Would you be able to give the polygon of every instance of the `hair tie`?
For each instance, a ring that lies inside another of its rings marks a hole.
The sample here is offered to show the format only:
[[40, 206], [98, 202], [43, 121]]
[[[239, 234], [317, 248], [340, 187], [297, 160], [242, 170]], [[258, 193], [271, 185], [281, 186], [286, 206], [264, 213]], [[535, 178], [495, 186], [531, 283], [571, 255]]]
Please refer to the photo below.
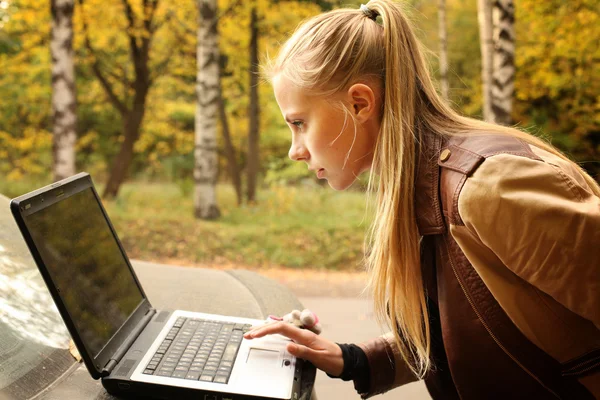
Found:
[[374, 11], [369, 9], [366, 5], [362, 4], [360, 6], [360, 10], [370, 19], [374, 21], [376, 21], [378, 14]]

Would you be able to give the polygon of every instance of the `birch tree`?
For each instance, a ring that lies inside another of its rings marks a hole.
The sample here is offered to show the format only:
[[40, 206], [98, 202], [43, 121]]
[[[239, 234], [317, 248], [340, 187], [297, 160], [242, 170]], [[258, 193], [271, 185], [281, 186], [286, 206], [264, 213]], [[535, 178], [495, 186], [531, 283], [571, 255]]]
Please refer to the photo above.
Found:
[[491, 106], [491, 85], [493, 73], [493, 50], [492, 31], [493, 33], [491, 0], [478, 0], [477, 6], [478, 14], [478, 19], [480, 34], [480, 42], [482, 66], [483, 118], [487, 121], [493, 121]]
[[447, 40], [446, 17], [446, 0], [439, 0], [438, 5], [438, 16], [440, 53], [439, 57], [440, 63], [440, 73], [441, 89], [442, 95], [445, 100], [449, 100], [448, 69]]
[[216, 186], [218, 174], [217, 135], [217, 119], [219, 115], [219, 81], [220, 77], [219, 64], [220, 56], [218, 44], [217, 13], [217, 0], [197, 0], [199, 15], [198, 27], [196, 96], [197, 100], [195, 120], [194, 182], [195, 180], [194, 205], [194, 213], [196, 218], [207, 219], [217, 219], [220, 215], [216, 197]]
[[74, 0], [51, 0], [51, 12], [52, 18], [50, 47], [52, 62], [52, 111], [53, 133], [53, 173], [55, 182], [75, 174], [75, 153], [76, 131], [76, 95], [73, 53], [73, 24]]
[[515, 49], [514, 14], [514, 7], [513, 0], [495, 0], [492, 12], [494, 49], [493, 54], [493, 70], [491, 92], [491, 108], [494, 122], [506, 125], [512, 124], [511, 114], [512, 108], [512, 100], [514, 91], [515, 71], [514, 53]]

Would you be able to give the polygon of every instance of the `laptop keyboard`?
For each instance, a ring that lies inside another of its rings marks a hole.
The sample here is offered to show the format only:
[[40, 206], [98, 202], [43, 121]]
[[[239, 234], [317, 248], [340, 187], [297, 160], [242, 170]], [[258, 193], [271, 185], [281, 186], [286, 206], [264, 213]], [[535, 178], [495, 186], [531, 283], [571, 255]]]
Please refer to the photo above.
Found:
[[244, 334], [251, 326], [250, 324], [237, 324], [228, 322], [179, 317], [146, 367], [143, 373], [158, 376], [227, 384]]

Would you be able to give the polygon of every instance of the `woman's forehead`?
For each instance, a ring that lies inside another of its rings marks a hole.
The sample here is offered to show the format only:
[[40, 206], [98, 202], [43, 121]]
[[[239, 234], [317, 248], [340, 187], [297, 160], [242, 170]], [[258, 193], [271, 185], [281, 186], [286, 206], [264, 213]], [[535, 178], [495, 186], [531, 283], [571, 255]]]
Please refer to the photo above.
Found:
[[278, 103], [282, 109], [285, 108], [296, 107], [309, 101], [309, 97], [306, 88], [299, 87], [283, 74], [279, 74], [273, 78], [273, 87], [275, 96]]

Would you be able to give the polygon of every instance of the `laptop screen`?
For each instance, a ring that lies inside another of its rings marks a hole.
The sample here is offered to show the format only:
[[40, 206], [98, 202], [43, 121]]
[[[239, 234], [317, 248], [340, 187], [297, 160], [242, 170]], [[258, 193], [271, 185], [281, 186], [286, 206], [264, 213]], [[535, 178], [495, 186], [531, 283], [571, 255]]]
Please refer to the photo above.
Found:
[[103, 213], [92, 188], [88, 188], [29, 215], [23, 218], [41, 257], [64, 302], [67, 309], [84, 343], [94, 357], [97, 355], [142, 301], [143, 297]]

